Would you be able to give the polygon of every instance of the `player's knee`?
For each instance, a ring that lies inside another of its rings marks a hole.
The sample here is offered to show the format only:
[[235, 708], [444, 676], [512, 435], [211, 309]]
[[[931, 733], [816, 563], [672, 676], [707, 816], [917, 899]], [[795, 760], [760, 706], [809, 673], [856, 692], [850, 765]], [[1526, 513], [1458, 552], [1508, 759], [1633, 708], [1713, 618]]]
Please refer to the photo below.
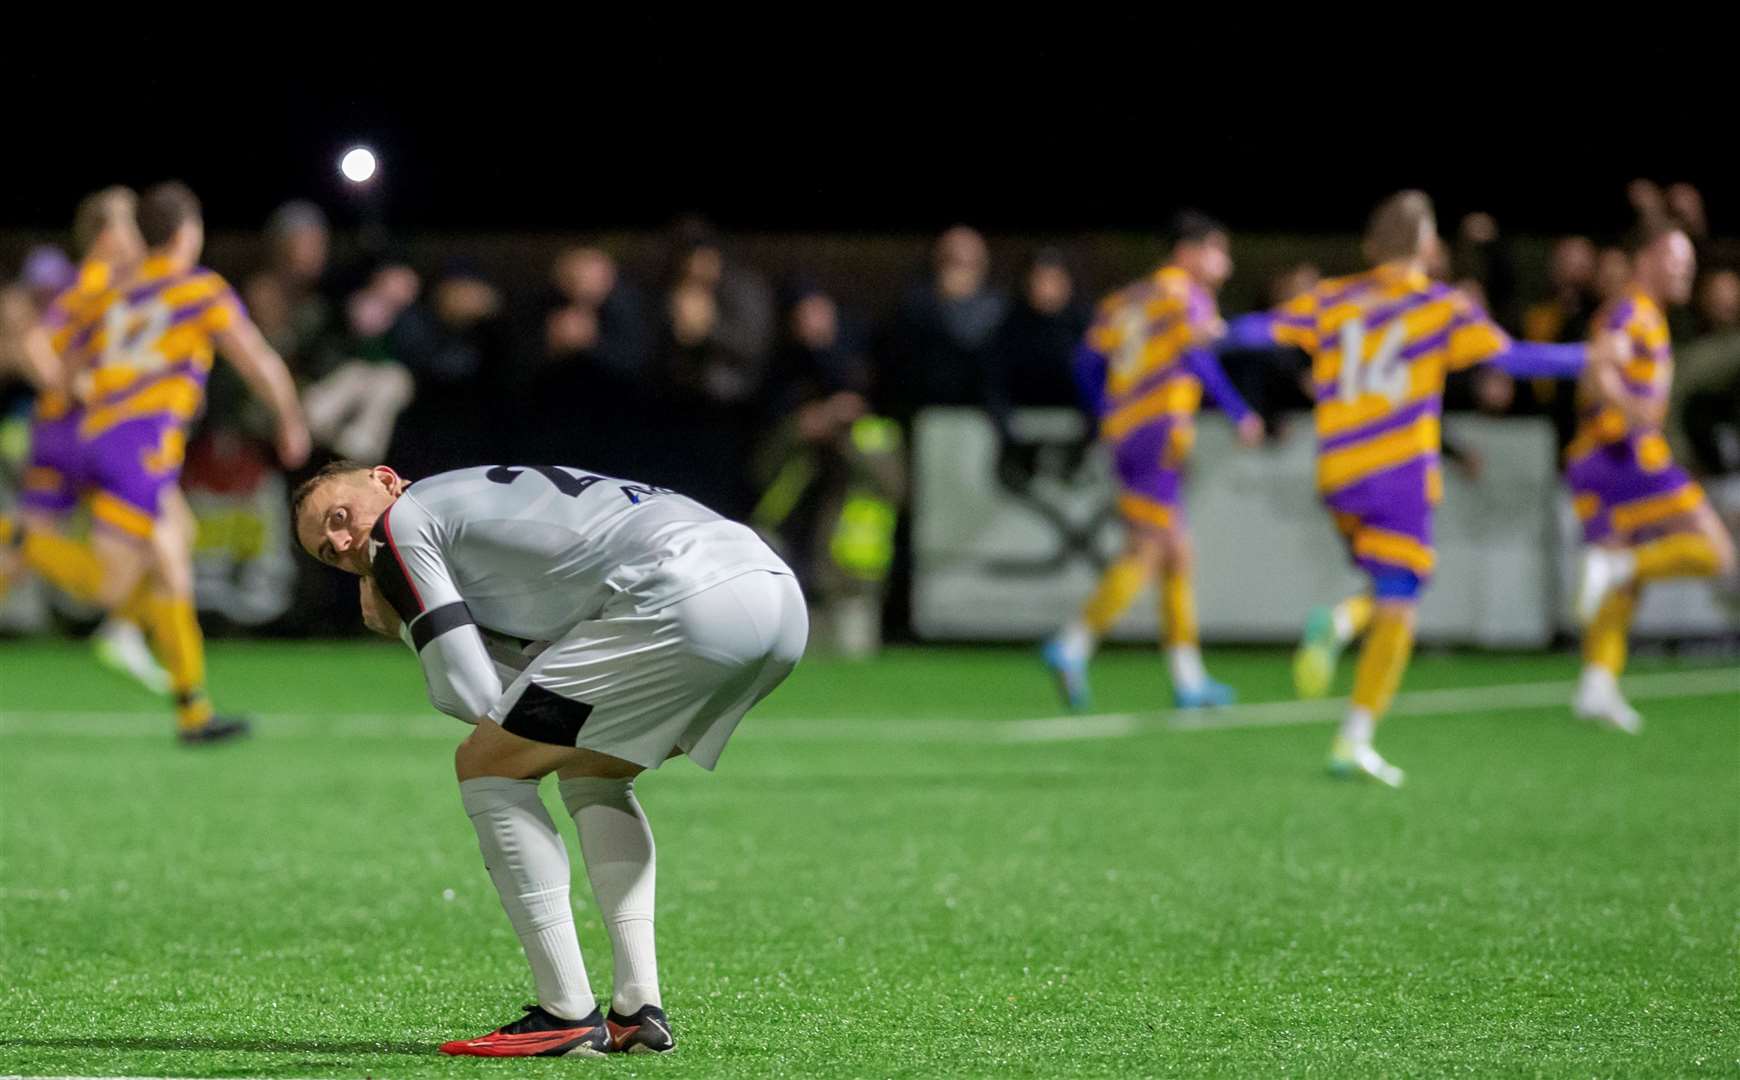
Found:
[[1194, 547], [1189, 537], [1179, 532], [1169, 534], [1165, 549], [1165, 563], [1163, 569], [1170, 574], [1189, 574], [1194, 568]]
[[498, 755], [492, 752], [483, 728], [480, 724], [456, 747], [454, 759], [456, 777], [461, 782], [481, 777], [502, 775], [495, 767], [498, 763]]
[[1144, 531], [1132, 536], [1130, 555], [1144, 571], [1151, 575], [1159, 571], [1165, 560], [1166, 549], [1163, 538], [1155, 533]]

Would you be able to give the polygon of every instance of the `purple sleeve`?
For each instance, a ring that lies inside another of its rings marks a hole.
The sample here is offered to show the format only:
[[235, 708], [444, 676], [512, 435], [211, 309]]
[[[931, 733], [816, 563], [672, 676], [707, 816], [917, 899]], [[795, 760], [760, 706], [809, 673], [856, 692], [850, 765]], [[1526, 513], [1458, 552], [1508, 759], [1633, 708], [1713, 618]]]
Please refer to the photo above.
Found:
[[1184, 364], [1202, 383], [1205, 389], [1216, 405], [1236, 423], [1243, 420], [1252, 411], [1228, 378], [1214, 352], [1207, 348], [1196, 348], [1186, 352], [1183, 357]]
[[1103, 414], [1105, 383], [1108, 362], [1105, 356], [1085, 343], [1077, 346], [1072, 362], [1072, 372], [1081, 402], [1091, 415], [1097, 417]]
[[1582, 343], [1553, 344], [1547, 343], [1513, 341], [1505, 352], [1492, 357], [1489, 362], [1512, 375], [1524, 378], [1548, 378], [1573, 379], [1579, 376], [1587, 362], [1587, 346]]
[[1274, 316], [1268, 312], [1254, 312], [1232, 319], [1227, 326], [1227, 333], [1215, 344], [1219, 350], [1261, 349], [1273, 347], [1276, 343], [1274, 335]]

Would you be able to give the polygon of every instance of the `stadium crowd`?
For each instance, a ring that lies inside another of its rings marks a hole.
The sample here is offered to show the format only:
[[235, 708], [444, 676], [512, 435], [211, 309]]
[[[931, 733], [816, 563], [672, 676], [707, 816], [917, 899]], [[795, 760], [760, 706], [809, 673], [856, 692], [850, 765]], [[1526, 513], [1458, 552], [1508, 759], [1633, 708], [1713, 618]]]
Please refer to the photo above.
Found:
[[[604, 244], [562, 248], [533, 288], [501, 282], [455, 240], [437, 264], [427, 266], [387, 243], [342, 243], [317, 205], [286, 203], [266, 221], [255, 266], [212, 263], [235, 282], [252, 316], [295, 373], [316, 443], [326, 456], [391, 461], [410, 477], [490, 461], [566, 462], [673, 486], [776, 535], [810, 586], [840, 601], [841, 634], [867, 648], [888, 572], [901, 573], [899, 511], [907, 487], [903, 435], [918, 410], [935, 404], [983, 408], [1003, 435], [1010, 469], [1021, 469], [1009, 419], [1017, 407], [1077, 405], [1069, 364], [1102, 283], [1059, 248], [1035, 246], [1019, 266], [996, 266], [984, 235], [963, 225], [935, 237], [928, 262], [899, 293], [845, 301], [818, 276], [838, 267], [767, 273], [703, 220], [681, 219], [664, 235], [659, 266], [629, 268]], [[1626, 193], [1637, 214], [1673, 214], [1700, 246], [1700, 278], [1693, 307], [1671, 313], [1678, 367], [1670, 434], [1680, 460], [1703, 476], [1740, 472], [1740, 273], [1712, 240], [1702, 198], [1694, 187], [1636, 181]], [[1586, 338], [1591, 314], [1627, 277], [1624, 251], [1585, 235], [1556, 238], [1538, 281], [1524, 270], [1517, 244], [1490, 215], [1474, 213], [1447, 229], [1441, 276], [1474, 295], [1517, 337], [1560, 342]], [[271, 471], [266, 419], [221, 368], [189, 461], [187, 481], [225, 492]], [[1573, 419], [1570, 386], [1484, 370], [1452, 387], [1451, 407], [1551, 417], [1567, 439]], [[1228, 373], [1273, 428], [1307, 406], [1299, 356], [1279, 351], [1227, 357]], [[62, 247], [32, 248], [0, 296], [8, 331], [29, 322], [77, 271]], [[1343, 267], [1304, 261], [1280, 268], [1253, 299], [1279, 303]], [[293, 612], [318, 627], [344, 598], [303, 596]], [[18, 424], [29, 398], [16, 378], [0, 388], [5, 411]]]

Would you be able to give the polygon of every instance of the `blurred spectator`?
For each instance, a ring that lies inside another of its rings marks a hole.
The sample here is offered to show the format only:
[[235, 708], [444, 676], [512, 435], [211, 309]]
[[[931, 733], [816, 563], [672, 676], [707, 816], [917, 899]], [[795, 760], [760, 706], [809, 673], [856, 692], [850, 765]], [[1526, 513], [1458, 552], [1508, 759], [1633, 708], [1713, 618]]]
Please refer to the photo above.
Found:
[[1550, 258], [1548, 296], [1528, 308], [1523, 319], [1524, 336], [1529, 340], [1544, 342], [1569, 342], [1584, 340], [1588, 334], [1588, 325], [1599, 304], [1595, 288], [1598, 255], [1594, 244], [1585, 236], [1570, 236], [1558, 240], [1553, 246]]
[[882, 598], [892, 560], [896, 523], [905, 488], [905, 469], [899, 429], [891, 420], [868, 415], [869, 368], [863, 354], [843, 328], [835, 300], [811, 283], [799, 283], [789, 293], [785, 337], [770, 376], [765, 436], [756, 456], [756, 481], [761, 493], [749, 519], [792, 564], [817, 606], [815, 640], [851, 657], [871, 656], [880, 646]]
[[1659, 185], [1650, 179], [1638, 178], [1629, 183], [1626, 190], [1627, 199], [1634, 213], [1641, 218], [1651, 218], [1663, 216], [1669, 211], [1666, 198]]
[[685, 218], [673, 230], [663, 292], [653, 402], [664, 425], [682, 433], [681, 440], [667, 440], [642, 455], [649, 478], [695, 494], [724, 514], [741, 517], [751, 499], [745, 465], [750, 455], [757, 398], [765, 378], [772, 345], [774, 297], [761, 274], [725, 256], [718, 235], [703, 221]]
[[1740, 273], [1732, 269], [1720, 269], [1710, 273], [1700, 285], [1698, 297], [1698, 314], [1700, 330], [1703, 334], [1727, 333], [1740, 329]]
[[698, 219], [684, 219], [674, 228], [665, 297], [665, 374], [678, 388], [715, 403], [731, 405], [748, 401], [760, 386], [773, 341], [773, 299], [770, 287], [757, 272], [725, 258], [718, 236], [709, 225]]
[[1008, 309], [993, 339], [983, 371], [983, 401], [1006, 444], [1010, 440], [1009, 421], [1014, 408], [1034, 406], [1080, 406], [1071, 368], [1073, 352], [1084, 335], [1091, 311], [1077, 294], [1073, 275], [1060, 250], [1045, 248], [1034, 253], [1024, 271], [1020, 296]]
[[1695, 470], [1706, 475], [1740, 472], [1740, 274], [1729, 268], [1711, 272], [1700, 285], [1698, 300], [1698, 321], [1703, 331], [1697, 339], [1676, 349], [1677, 367], [1669, 412], [1668, 435], [1677, 454]]
[[1666, 210], [1681, 226], [1688, 236], [1699, 248], [1701, 254], [1709, 238], [1708, 221], [1703, 198], [1698, 189], [1690, 183], [1680, 182], [1668, 187], [1665, 197]]
[[508, 425], [504, 410], [513, 386], [508, 366], [509, 338], [501, 291], [469, 259], [450, 260], [435, 281], [426, 307], [416, 302], [414, 273], [402, 266], [387, 267], [376, 277], [392, 302], [406, 301], [387, 333], [387, 349], [409, 369], [415, 382], [416, 394], [403, 417], [394, 440], [394, 456], [412, 477], [472, 465], [499, 456]]
[[1597, 259], [1595, 278], [1595, 289], [1597, 300], [1602, 304], [1621, 296], [1628, 286], [1630, 278], [1630, 260], [1621, 247], [1608, 247], [1601, 250]]
[[978, 404], [988, 352], [1009, 305], [1005, 295], [988, 284], [989, 256], [984, 237], [974, 229], [958, 225], [941, 234], [934, 247], [930, 278], [910, 289], [900, 305], [884, 344], [884, 371], [878, 390], [891, 413], [906, 422], [924, 404]]
[[517, 460], [542, 463], [576, 462], [602, 471], [634, 475], [634, 460], [625, 447], [632, 443], [639, 416], [638, 398], [649, 390], [652, 339], [643, 294], [624, 278], [615, 260], [601, 248], [584, 246], [563, 249], [552, 263], [549, 288], [534, 307], [526, 332], [522, 360], [527, 367], [517, 393], [523, 423], [515, 423], [511, 445]]
[[379, 267], [343, 300], [343, 319], [312, 346], [304, 369], [312, 379], [303, 389], [304, 407], [316, 441], [341, 456], [367, 461], [383, 460], [387, 455], [398, 418], [414, 396], [413, 377], [388, 336], [420, 291], [420, 280], [407, 266], [388, 264]]
[[1508, 244], [1501, 235], [1496, 219], [1488, 213], [1478, 212], [1465, 215], [1460, 223], [1453, 251], [1451, 273], [1454, 279], [1478, 283], [1482, 293], [1482, 305], [1501, 325], [1515, 330], [1519, 320], [1514, 261]]
[[326, 218], [318, 207], [307, 201], [292, 201], [276, 209], [266, 223], [268, 266], [244, 283], [244, 298], [258, 326], [294, 370], [300, 373], [328, 329], [333, 309], [322, 291], [328, 267], [330, 240]]
[[538, 311], [540, 367], [550, 364], [579, 364], [595, 369], [600, 378], [624, 384], [636, 384], [645, 377], [650, 344], [643, 301], [636, 290], [622, 279], [616, 262], [607, 252], [595, 247], [573, 247], [560, 252], [551, 269], [551, 288]]

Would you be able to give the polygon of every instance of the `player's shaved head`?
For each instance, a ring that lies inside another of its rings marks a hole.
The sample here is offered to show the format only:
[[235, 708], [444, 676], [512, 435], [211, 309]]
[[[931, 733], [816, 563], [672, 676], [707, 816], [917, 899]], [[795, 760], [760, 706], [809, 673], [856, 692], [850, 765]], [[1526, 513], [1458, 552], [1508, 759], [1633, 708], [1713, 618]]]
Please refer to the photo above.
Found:
[[196, 195], [187, 185], [178, 181], [167, 181], [148, 188], [140, 198], [137, 212], [140, 231], [147, 246], [156, 249], [169, 244], [186, 224], [201, 224], [201, 205]]
[[1376, 207], [1368, 220], [1363, 245], [1368, 259], [1375, 264], [1427, 256], [1437, 231], [1434, 208], [1430, 197], [1423, 191], [1411, 189], [1399, 192], [1387, 198]]
[[327, 482], [340, 477], [348, 477], [360, 479], [368, 473], [372, 467], [354, 460], [340, 459], [326, 464], [296, 488], [292, 496], [292, 512], [293, 518], [299, 517], [304, 505], [316, 490]]
[[131, 188], [117, 185], [102, 189], [83, 198], [75, 210], [72, 229], [75, 252], [81, 258], [88, 257], [104, 232], [118, 225], [132, 228], [137, 205], [137, 196]]
[[393, 502], [406, 484], [387, 466], [367, 466], [357, 462], [342, 460], [329, 463], [297, 488], [292, 497], [293, 525], [299, 543], [307, 553], [324, 563], [360, 576], [368, 573], [367, 538], [377, 519]]

